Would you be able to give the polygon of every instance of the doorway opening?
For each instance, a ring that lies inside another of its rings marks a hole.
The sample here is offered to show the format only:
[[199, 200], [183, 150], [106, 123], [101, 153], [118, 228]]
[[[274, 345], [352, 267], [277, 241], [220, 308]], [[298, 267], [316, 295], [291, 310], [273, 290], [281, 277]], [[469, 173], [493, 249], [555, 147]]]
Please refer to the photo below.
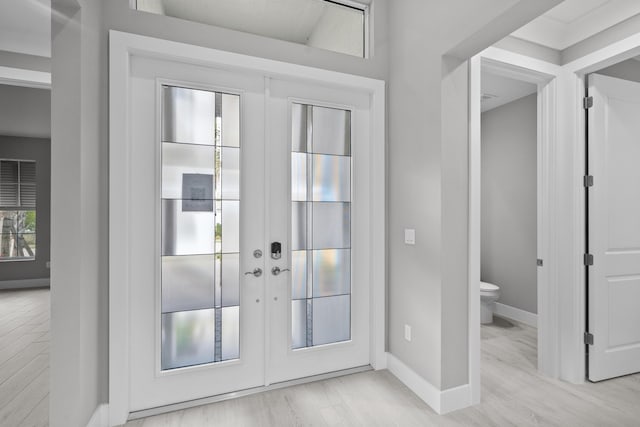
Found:
[[491, 67], [483, 66], [481, 78], [482, 97], [481, 102], [481, 276], [480, 287], [482, 335], [482, 346], [485, 354], [493, 353], [497, 360], [499, 354], [507, 351], [523, 356], [517, 363], [532, 363], [532, 368], [537, 369], [537, 314], [538, 296], [537, 269], [543, 260], [538, 260], [538, 184], [538, 86], [530, 82], [505, 76], [493, 71]]
[[0, 346], [2, 350], [0, 357], [0, 418], [5, 425], [47, 425], [49, 416], [50, 282], [50, 240], [51, 100], [50, 89], [0, 84]]
[[[470, 380], [474, 404], [480, 401], [480, 380], [481, 338], [516, 330], [511, 325], [519, 326], [529, 334], [529, 354], [526, 358], [532, 369], [553, 377], [557, 375], [557, 338], [555, 298], [554, 255], [550, 244], [555, 226], [552, 215], [554, 198], [551, 175], [556, 132], [555, 113], [556, 79], [559, 67], [509, 55], [497, 48], [490, 48], [470, 60], [470, 193], [469, 282]], [[486, 326], [483, 333], [480, 328], [483, 307], [487, 318], [493, 312], [501, 325]], [[482, 281], [488, 289], [481, 291]]]

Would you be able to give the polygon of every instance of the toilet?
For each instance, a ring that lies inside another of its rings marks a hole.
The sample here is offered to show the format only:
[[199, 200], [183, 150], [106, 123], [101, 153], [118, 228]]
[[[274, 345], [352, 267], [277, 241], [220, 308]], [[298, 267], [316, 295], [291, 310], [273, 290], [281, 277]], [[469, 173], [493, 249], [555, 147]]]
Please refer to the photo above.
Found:
[[481, 311], [481, 324], [489, 324], [493, 322], [493, 315], [494, 311], [495, 303], [498, 299], [500, 295], [500, 290], [499, 286], [490, 283], [484, 282], [480, 282]]

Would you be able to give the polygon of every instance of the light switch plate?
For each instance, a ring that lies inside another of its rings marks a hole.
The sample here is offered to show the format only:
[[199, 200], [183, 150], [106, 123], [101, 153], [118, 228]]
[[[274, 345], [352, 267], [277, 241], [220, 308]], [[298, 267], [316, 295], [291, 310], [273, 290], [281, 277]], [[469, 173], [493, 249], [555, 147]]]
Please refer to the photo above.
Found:
[[405, 323], [404, 330], [404, 336], [405, 340], [411, 342], [412, 337], [411, 336], [411, 326], [406, 324]]
[[405, 244], [411, 245], [415, 245], [415, 229], [405, 229], [404, 232], [404, 240]]

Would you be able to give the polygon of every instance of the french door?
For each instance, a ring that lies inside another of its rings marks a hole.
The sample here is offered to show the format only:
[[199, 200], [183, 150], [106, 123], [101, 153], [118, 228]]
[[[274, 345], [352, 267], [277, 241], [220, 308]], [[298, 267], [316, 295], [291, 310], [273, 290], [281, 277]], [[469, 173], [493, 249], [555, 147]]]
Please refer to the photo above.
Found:
[[[129, 333], [130, 412], [139, 411], [369, 364], [369, 179], [369, 95], [342, 89], [270, 79], [257, 73], [230, 71], [134, 55], [131, 59], [129, 97], [131, 115], [130, 144], [131, 173], [129, 221], [130, 287]], [[118, 166], [111, 164], [111, 173], [117, 173]]]

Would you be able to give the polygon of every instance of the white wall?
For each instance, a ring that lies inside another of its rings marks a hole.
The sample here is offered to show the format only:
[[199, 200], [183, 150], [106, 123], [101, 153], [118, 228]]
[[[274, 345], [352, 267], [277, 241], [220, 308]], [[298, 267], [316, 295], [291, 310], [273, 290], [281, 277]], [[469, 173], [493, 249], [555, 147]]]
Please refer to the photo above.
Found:
[[536, 265], [537, 243], [537, 94], [533, 94], [491, 110], [482, 114], [481, 174], [481, 280], [499, 285], [501, 289], [500, 303], [533, 313], [537, 313], [537, 269]]
[[597, 71], [597, 74], [608, 76], [631, 81], [640, 82], [640, 61], [633, 59], [629, 59], [601, 70]]
[[323, 13], [308, 39], [307, 45], [344, 53], [356, 56], [363, 56], [364, 48], [363, 44], [362, 29], [363, 21], [358, 19], [354, 19], [354, 12], [345, 12], [344, 8], [333, 6], [335, 5], [325, 5]]
[[0, 135], [24, 136], [28, 137], [45, 138], [49, 138], [51, 134], [51, 94], [49, 90], [6, 85], [0, 84]]
[[[388, 335], [390, 352], [436, 388], [444, 390], [465, 384], [468, 380], [467, 321], [468, 209], [468, 79], [466, 64], [443, 56], [450, 52], [460, 55], [472, 55], [497, 41], [523, 24], [522, 19], [531, 19], [559, 2], [473, 1], [459, 0], [433, 3], [420, 0], [395, 1], [389, 10], [390, 44], [389, 94], [388, 209], [388, 228], [389, 312]], [[404, 245], [404, 228], [416, 229], [416, 245]], [[403, 339], [405, 323], [412, 326], [412, 342]]]

